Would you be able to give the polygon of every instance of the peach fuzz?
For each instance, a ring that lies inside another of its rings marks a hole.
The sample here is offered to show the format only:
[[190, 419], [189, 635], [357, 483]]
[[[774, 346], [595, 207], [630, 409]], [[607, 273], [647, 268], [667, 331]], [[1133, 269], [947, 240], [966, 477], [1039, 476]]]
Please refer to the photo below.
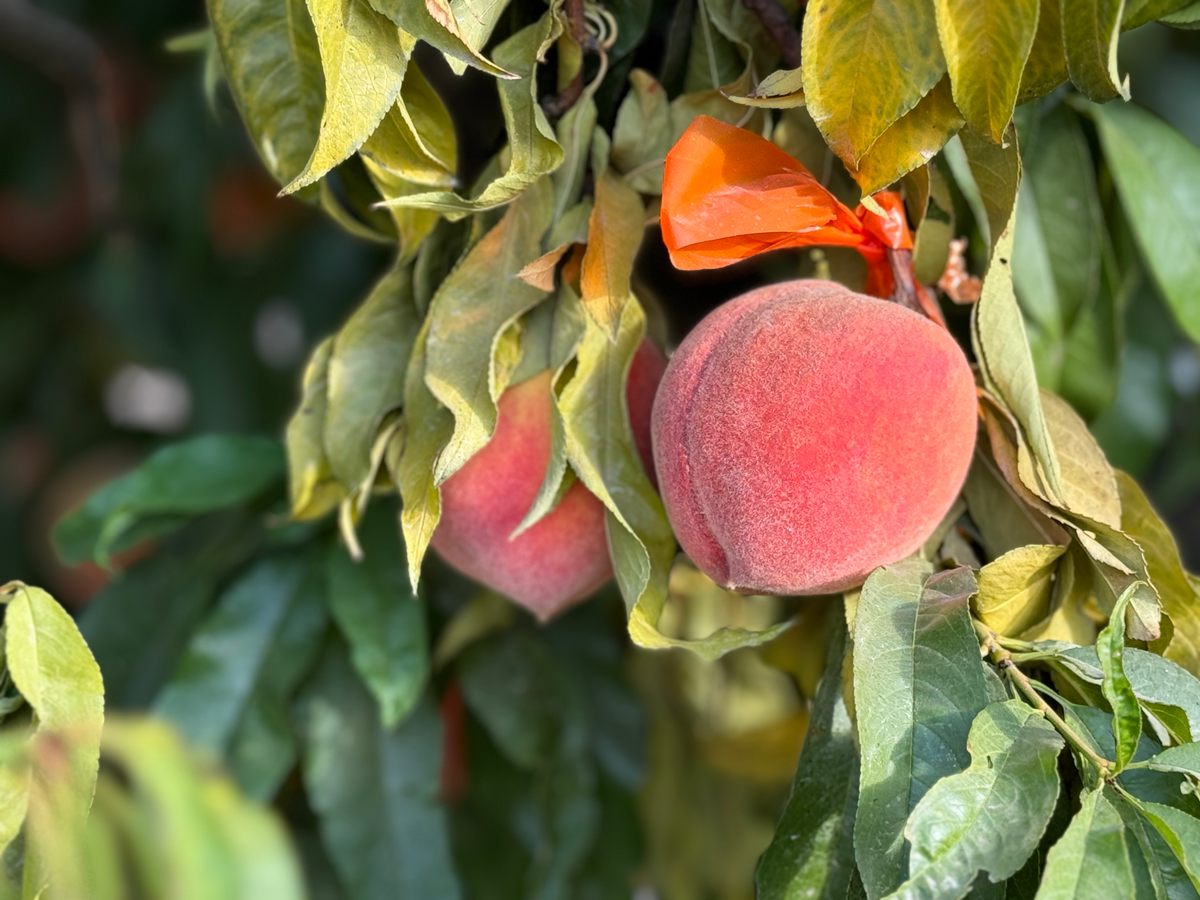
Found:
[[[511, 535], [531, 507], [543, 480], [550, 457], [551, 376], [548, 370], [506, 389], [499, 399], [497, 425], [489, 442], [441, 487], [442, 515], [431, 546], [449, 564], [471, 578], [511, 598], [544, 622], [597, 590], [612, 576], [602, 503], [577, 480], [550, 513], [514, 539]], [[627, 398], [633, 434], [644, 465], [652, 473], [650, 418], [655, 391], [666, 365], [661, 351], [645, 340], [631, 362], [627, 387]]]
[[722, 586], [749, 593], [810, 594], [837, 592], [860, 584], [875, 567], [900, 560], [920, 547], [948, 511], [963, 485], [973, 452], [977, 423], [975, 381], [962, 349], [942, 327], [895, 303], [860, 295], [830, 281], [804, 280], [771, 285], [742, 295], [715, 310], [688, 335], [670, 361], [653, 408], [653, 449], [661, 493], [678, 540], [696, 565]]

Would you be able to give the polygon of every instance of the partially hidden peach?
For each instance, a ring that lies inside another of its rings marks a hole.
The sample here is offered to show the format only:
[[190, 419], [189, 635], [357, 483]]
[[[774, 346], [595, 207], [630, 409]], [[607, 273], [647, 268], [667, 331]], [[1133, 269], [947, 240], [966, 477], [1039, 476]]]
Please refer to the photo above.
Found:
[[840, 591], [861, 583], [873, 569], [910, 555], [933, 532], [961, 490], [973, 452], [977, 423], [975, 383], [962, 349], [943, 328], [898, 304], [861, 295], [828, 281], [804, 280], [771, 285], [742, 295], [714, 311], [690, 333], [670, 360], [653, 408], [653, 449], [660, 488], [669, 517], [683, 549], [704, 572], [725, 587], [750, 593], [815, 594]]
[[[544, 621], [598, 590], [612, 575], [605, 530], [605, 511], [601, 502], [578, 481], [572, 485], [550, 513], [515, 538], [510, 536], [527, 513], [543, 481], [550, 458], [551, 378], [548, 370], [508, 388], [499, 398], [497, 426], [488, 444], [441, 486], [442, 515], [431, 544], [446, 562], [473, 579], [513, 599]], [[627, 388], [627, 398], [633, 435], [647, 472], [652, 472], [650, 417], [654, 395], [667, 363], [657, 347], [645, 340], [631, 362]]]

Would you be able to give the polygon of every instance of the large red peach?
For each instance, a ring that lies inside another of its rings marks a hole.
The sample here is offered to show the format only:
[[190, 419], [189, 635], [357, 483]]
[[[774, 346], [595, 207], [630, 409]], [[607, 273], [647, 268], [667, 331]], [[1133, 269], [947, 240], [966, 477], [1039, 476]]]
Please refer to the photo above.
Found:
[[976, 431], [976, 393], [971, 369], [960, 347], [942, 327], [895, 303], [863, 296], [829, 281], [807, 280], [776, 284], [744, 294], [714, 311], [688, 335], [670, 361], [653, 408], [653, 448], [661, 494], [681, 547], [703, 571], [723, 586], [751, 593], [814, 594], [840, 591], [861, 583], [873, 569], [910, 555], [932, 533], [959, 493], [972, 457]]
[[[442, 516], [431, 543], [438, 554], [456, 569], [516, 601], [544, 621], [599, 589], [612, 575], [605, 530], [605, 511], [601, 502], [580, 482], [575, 482], [548, 515], [516, 537], [510, 537], [532, 505], [545, 475], [550, 456], [551, 378], [548, 370], [509, 388], [499, 397], [497, 426], [488, 444], [441, 486]], [[654, 470], [650, 450], [650, 417], [654, 394], [666, 364], [658, 348], [646, 340], [631, 361], [626, 393], [633, 435], [648, 472]]]

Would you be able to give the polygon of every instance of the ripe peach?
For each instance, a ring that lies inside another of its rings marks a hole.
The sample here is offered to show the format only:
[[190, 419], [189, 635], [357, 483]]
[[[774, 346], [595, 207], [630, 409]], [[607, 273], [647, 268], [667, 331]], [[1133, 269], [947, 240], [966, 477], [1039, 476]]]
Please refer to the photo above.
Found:
[[814, 594], [839, 591], [861, 583], [873, 569], [910, 555], [932, 533], [960, 491], [972, 456], [976, 431], [976, 401], [973, 374], [961, 349], [945, 330], [901, 305], [860, 295], [830, 281], [804, 280], [771, 285], [745, 294], [715, 310], [688, 335], [670, 361], [652, 410], [653, 449], [662, 497], [681, 546], [701, 569], [723, 586], [751, 593]]
[[[497, 426], [489, 443], [441, 486], [442, 516], [431, 543], [436, 552], [454, 568], [516, 601], [544, 621], [594, 592], [612, 576], [605, 529], [605, 511], [602, 503], [579, 482], [574, 483], [551, 512], [516, 538], [510, 537], [529, 509], [544, 478], [550, 455], [551, 378], [548, 370], [509, 388], [499, 397]], [[645, 467], [651, 473], [650, 418], [654, 394], [666, 364], [658, 348], [646, 340], [638, 350], [630, 366], [627, 395], [632, 430]]]

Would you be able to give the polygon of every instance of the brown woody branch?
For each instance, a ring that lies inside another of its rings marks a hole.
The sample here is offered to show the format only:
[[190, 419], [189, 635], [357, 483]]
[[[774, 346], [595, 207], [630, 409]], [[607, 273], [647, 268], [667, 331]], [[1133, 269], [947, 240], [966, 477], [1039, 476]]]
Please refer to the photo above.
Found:
[[755, 14], [766, 31], [770, 36], [780, 52], [782, 61], [787, 68], [797, 68], [800, 64], [800, 35], [786, 11], [777, 0], [742, 0], [744, 6]]

